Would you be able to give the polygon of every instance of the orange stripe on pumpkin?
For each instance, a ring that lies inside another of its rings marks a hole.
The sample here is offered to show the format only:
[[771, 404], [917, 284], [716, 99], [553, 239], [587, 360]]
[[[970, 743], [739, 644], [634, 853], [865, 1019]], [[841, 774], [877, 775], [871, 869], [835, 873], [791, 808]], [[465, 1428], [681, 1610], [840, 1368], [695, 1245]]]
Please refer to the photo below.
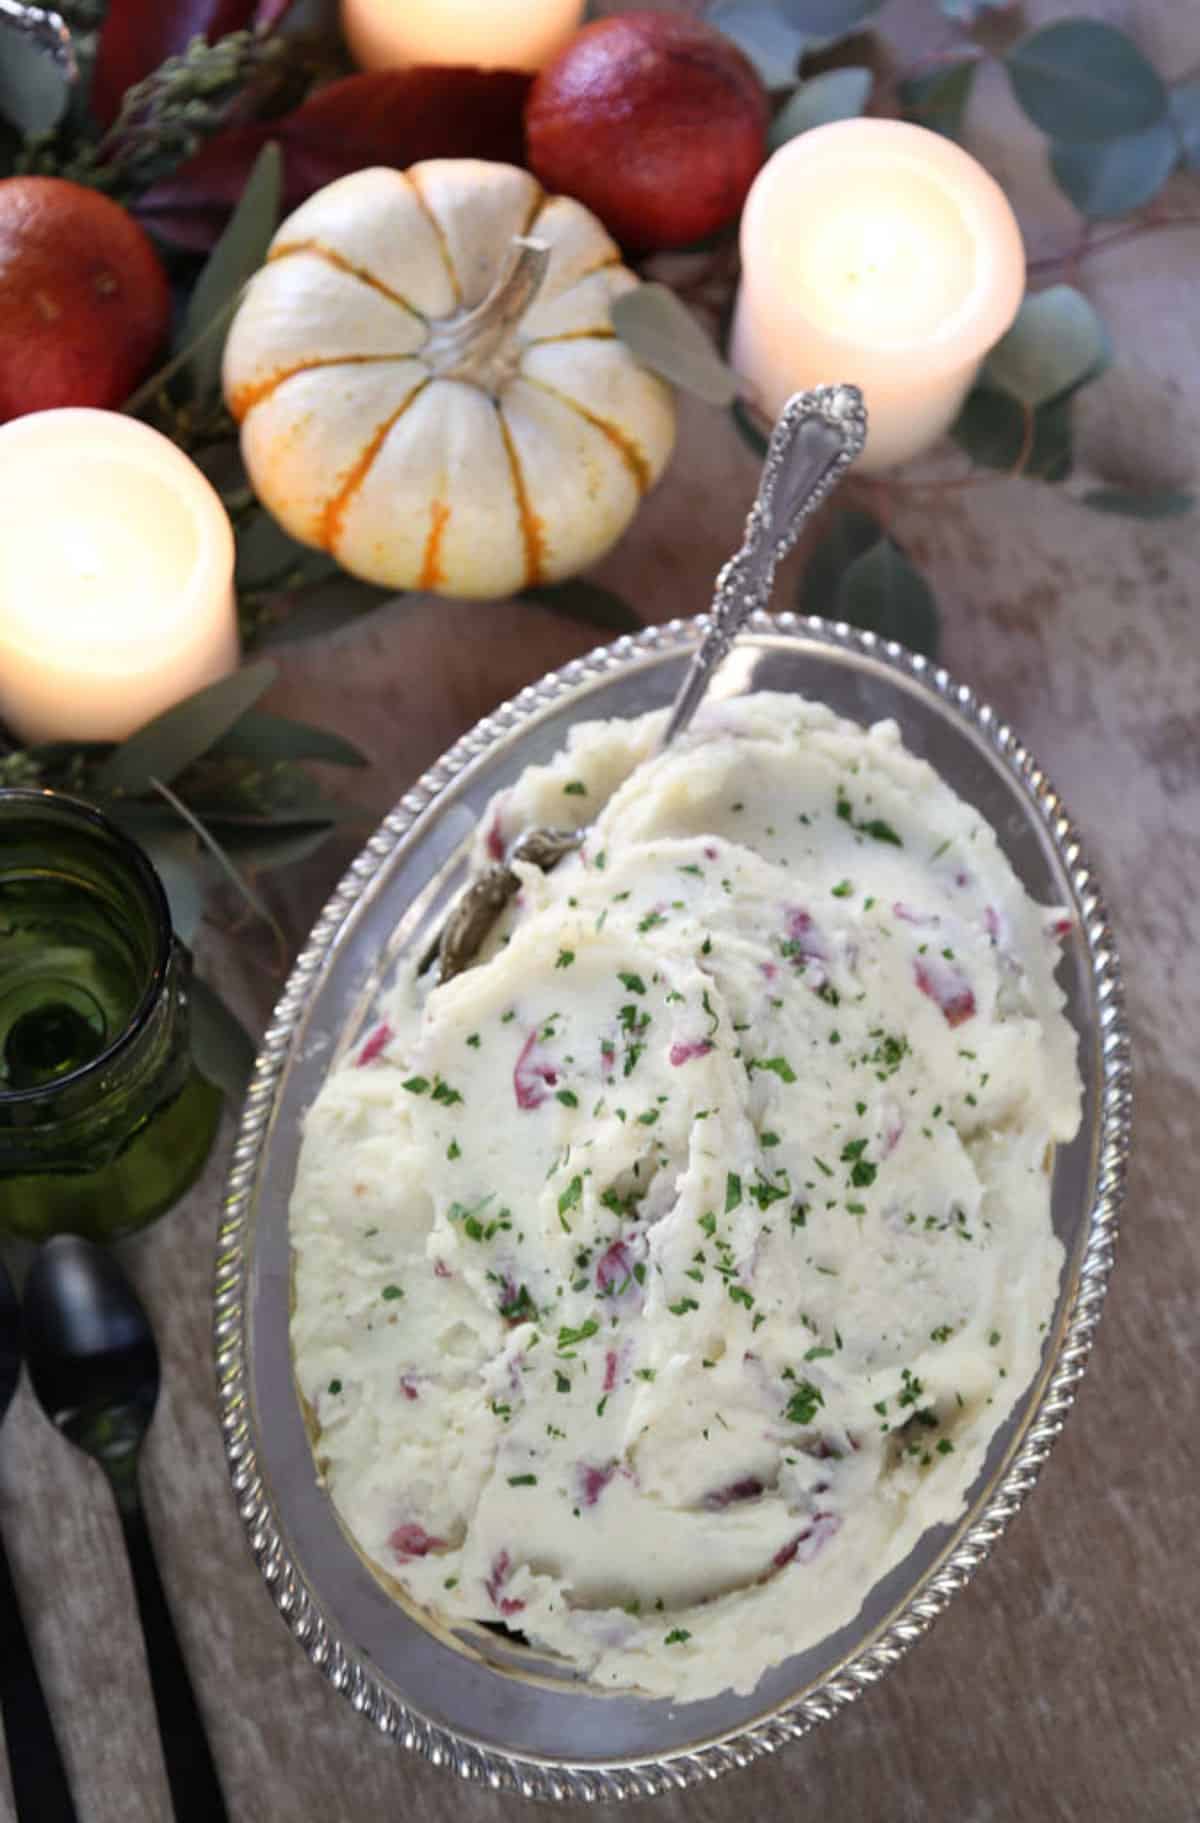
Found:
[[336, 545], [342, 534], [346, 512], [351, 501], [362, 485], [392, 428], [430, 383], [427, 379], [416, 387], [403, 404], [376, 428], [338, 490], [325, 505], [321, 515], [317, 538], [321, 547], [336, 555]]
[[268, 255], [268, 263], [305, 253], [311, 254], [373, 289], [422, 323], [427, 323], [429, 319], [406, 298], [393, 290], [366, 268], [360, 267], [320, 241], [313, 239], [293, 242], [286, 242], [274, 247]]
[[545, 532], [544, 523], [533, 510], [518, 453], [502, 410], [498, 405], [497, 416], [510, 467], [518, 516], [523, 538], [526, 564], [525, 587], [535, 586], [542, 580], [545, 551]]
[[431, 523], [423, 557], [423, 562], [417, 585], [419, 589], [434, 590], [444, 581], [445, 575], [441, 562], [441, 548], [445, 530], [451, 516], [450, 506], [444, 502], [436, 500], [431, 503], [430, 512]]
[[247, 383], [235, 390], [229, 402], [229, 410], [239, 425], [254, 407], [272, 394], [289, 379], [303, 373], [345, 365], [350, 366], [407, 361], [419, 358], [411, 354], [372, 354], [313, 358], [279, 370], [265, 379]]
[[607, 438], [618, 451], [630, 472], [640, 493], [644, 494], [650, 487], [652, 478], [649, 464], [639, 448], [619, 427], [593, 413], [571, 396], [558, 390], [544, 381], [522, 371], [522, 378], [529, 384], [537, 387], [577, 414]]

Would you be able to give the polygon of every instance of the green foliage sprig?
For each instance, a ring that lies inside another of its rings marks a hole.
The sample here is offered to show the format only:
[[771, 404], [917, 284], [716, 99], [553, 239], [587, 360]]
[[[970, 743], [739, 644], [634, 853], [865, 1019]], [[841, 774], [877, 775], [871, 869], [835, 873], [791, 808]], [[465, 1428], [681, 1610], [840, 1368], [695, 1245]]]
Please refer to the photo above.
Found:
[[[1027, 295], [1012, 329], [991, 353], [950, 434], [972, 468], [945, 480], [849, 481], [845, 494], [854, 503], [835, 510], [801, 587], [804, 610], [844, 618], [930, 653], [937, 648], [939, 618], [931, 589], [885, 530], [893, 497], [923, 497], [987, 481], [977, 470], [1059, 484], [1073, 473], [1072, 401], [1111, 364], [1111, 342], [1094, 306], [1076, 286], [1061, 282]], [[1016, 39], [1000, 56], [1015, 97], [1031, 124], [1046, 135], [1049, 170], [1085, 219], [1079, 242], [1064, 257], [1030, 267], [1034, 277], [1060, 266], [1073, 273], [1088, 254], [1129, 235], [1191, 218], [1146, 219], [1097, 241], [1096, 221], [1145, 209], [1176, 170], [1200, 170], [1200, 81], [1187, 80], [1169, 88], [1129, 37], [1110, 25], [1079, 17], [1056, 22]], [[976, 78], [991, 52], [965, 35], [975, 25], [1001, 23], [1009, 0], [941, 0], [941, 11], [960, 33], [953, 46], [889, 86], [858, 61], [799, 75], [814, 54], [825, 55], [868, 25], [884, 0], [717, 0], [706, 16], [745, 50], [775, 98], [768, 143], [772, 150], [818, 125], [872, 111], [895, 112], [951, 138], [960, 138]], [[758, 456], [764, 454], [769, 426], [738, 392], [738, 381], [678, 295], [704, 296], [704, 277], [670, 289], [654, 282], [622, 297], [613, 312], [615, 328], [643, 362], [710, 403], [732, 402], [735, 424]], [[1146, 520], [1174, 518], [1190, 510], [1194, 497], [1184, 489], [1136, 490], [1115, 486], [1086, 489], [1075, 496], [1084, 508]], [[707, 254], [723, 307], [729, 284], [736, 276], [736, 249], [728, 236]], [[853, 52], [870, 54], [870, 40], [854, 36]]]

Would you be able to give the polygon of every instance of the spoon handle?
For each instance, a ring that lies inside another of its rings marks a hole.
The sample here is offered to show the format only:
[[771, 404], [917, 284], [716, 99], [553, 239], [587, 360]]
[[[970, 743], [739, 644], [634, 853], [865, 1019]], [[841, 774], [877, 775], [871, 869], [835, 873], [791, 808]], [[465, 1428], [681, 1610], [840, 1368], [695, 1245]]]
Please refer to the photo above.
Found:
[[661, 745], [665, 747], [687, 728], [706, 692], [714, 669], [725, 659], [735, 637], [752, 613], [768, 605], [776, 567], [796, 542], [803, 522], [823, 501], [864, 446], [867, 418], [860, 391], [852, 385], [825, 385], [792, 396], [785, 405], [771, 435], [756, 499], [747, 519], [742, 545], [723, 567], [716, 582], [708, 630], [689, 667], [673, 705]]
[[26, 1633], [7, 1557], [0, 1541], [0, 1698], [18, 1823], [77, 1823], [77, 1816], [41, 1683]]
[[126, 1498], [121, 1501], [121, 1518], [146, 1646], [147, 1659], [176, 1823], [227, 1823], [227, 1812], [206, 1734], [160, 1578], [151, 1540], [140, 1505]]

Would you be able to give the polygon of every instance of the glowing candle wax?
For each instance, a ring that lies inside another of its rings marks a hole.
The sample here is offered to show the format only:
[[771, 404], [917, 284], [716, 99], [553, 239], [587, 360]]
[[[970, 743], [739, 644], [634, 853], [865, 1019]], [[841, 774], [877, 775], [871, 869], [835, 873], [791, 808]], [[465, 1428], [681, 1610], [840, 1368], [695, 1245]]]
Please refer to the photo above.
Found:
[[730, 343], [733, 364], [768, 416], [774, 417], [790, 393], [823, 382], [850, 381], [863, 388], [870, 430], [860, 469], [870, 473], [906, 460], [940, 437], [954, 420], [984, 355], [1010, 326], [1024, 294], [1025, 260], [1019, 228], [999, 185], [958, 145], [922, 128], [894, 121], [855, 118], [814, 129], [785, 144], [764, 166], [747, 197], [741, 224], [742, 275]]
[[214, 488], [179, 448], [150, 427], [115, 412], [68, 408], [21, 416], [0, 427], [0, 717], [27, 742], [119, 740], [170, 705], [236, 667], [239, 656], [233, 583], [234, 541], [230, 521]]
[[586, 0], [342, 0], [342, 26], [353, 57], [366, 70], [421, 64], [460, 65], [535, 71], [547, 64], [564, 46], [582, 22]]

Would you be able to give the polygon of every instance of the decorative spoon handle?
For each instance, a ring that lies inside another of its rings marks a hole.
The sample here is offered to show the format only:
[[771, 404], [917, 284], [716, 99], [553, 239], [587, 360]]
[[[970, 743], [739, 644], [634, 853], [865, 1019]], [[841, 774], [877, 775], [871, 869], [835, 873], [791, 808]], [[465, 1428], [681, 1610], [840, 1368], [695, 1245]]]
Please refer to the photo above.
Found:
[[753, 612], [768, 605], [776, 567], [793, 546], [805, 519], [818, 507], [861, 451], [866, 437], [866, 413], [861, 393], [853, 385], [839, 384], [793, 395], [785, 405], [771, 435], [757, 497], [747, 519], [743, 543], [722, 569], [716, 581], [709, 628], [689, 667], [673, 705], [661, 744], [664, 748], [687, 728], [706, 692], [712, 673], [728, 654], [735, 636]]
[[60, 1752], [23, 1621], [7, 1558], [0, 1543], [0, 1698], [18, 1823], [78, 1823]]
[[146, 1647], [148, 1666], [176, 1823], [227, 1823], [227, 1812], [205, 1730], [161, 1582], [148, 1529], [139, 1504], [123, 1485], [118, 1493], [122, 1524]]

